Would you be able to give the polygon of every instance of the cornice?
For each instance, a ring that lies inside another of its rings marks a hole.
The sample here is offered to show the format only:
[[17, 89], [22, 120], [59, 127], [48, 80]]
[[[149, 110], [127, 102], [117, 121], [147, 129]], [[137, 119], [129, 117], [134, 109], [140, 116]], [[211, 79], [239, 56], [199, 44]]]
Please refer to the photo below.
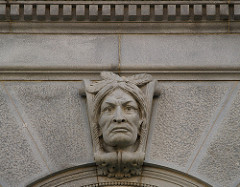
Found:
[[185, 33], [190, 34], [209, 33], [240, 34], [240, 1], [152, 1], [98, 1], [48, 1], [27, 1], [8, 0], [6, 1], [0, 1], [0, 33], [22, 33], [45, 34], [113, 34], [138, 33], [158, 33], [162, 34], [169, 33]]
[[240, 21], [240, 1], [161, 1], [87, 1], [21, 1], [8, 1], [0, 1], [0, 5], [2, 10], [0, 13], [0, 21], [3, 22], [60, 22], [72, 23], [79, 22], [118, 22], [122, 23], [131, 22], [149, 22], [153, 23], [170, 22], [178, 22], [190, 23], [194, 22], [199, 23], [211, 21]]

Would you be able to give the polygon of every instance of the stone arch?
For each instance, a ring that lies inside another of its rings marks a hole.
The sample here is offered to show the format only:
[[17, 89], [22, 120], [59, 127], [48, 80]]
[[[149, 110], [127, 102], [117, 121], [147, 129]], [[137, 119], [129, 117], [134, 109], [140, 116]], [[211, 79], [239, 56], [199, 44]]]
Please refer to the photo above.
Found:
[[155, 165], [144, 163], [142, 174], [141, 176], [129, 178], [125, 178], [121, 180], [117, 180], [114, 178], [110, 178], [99, 176], [97, 174], [97, 168], [94, 163], [91, 164], [83, 165], [76, 167], [71, 168], [52, 174], [36, 181], [28, 185], [27, 187], [88, 187], [111, 187], [115, 186], [130, 187], [178, 187], [210, 187], [212, 186], [196, 178], [178, 171], [171, 169]]

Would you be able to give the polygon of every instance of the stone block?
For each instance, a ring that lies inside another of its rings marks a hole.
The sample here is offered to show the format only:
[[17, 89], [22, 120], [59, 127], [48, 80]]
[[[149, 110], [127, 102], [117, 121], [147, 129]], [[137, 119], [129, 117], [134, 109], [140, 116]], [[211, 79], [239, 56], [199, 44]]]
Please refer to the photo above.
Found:
[[176, 5], [168, 5], [168, 15], [172, 16], [170, 15], [176, 15]]
[[189, 15], [189, 5], [181, 5], [180, 8], [181, 8], [180, 11], [181, 11], [181, 15]]
[[155, 11], [155, 15], [163, 15], [163, 5], [155, 5], [154, 7]]
[[227, 82], [217, 83], [219, 82], [160, 82], [158, 86], [160, 90], [160, 97], [154, 100], [154, 105], [153, 109], [151, 126], [146, 157], [146, 162], [150, 163], [154, 163], [177, 169], [186, 172], [187, 165], [192, 156], [198, 148], [201, 142], [202, 136], [205, 136], [206, 131], [210, 128], [210, 122], [215, 114], [223, 98], [232, 86], [232, 84]]
[[29, 136], [26, 128], [24, 128], [23, 124], [11, 103], [7, 94], [4, 90], [2, 86], [0, 86], [0, 133], [1, 131], [0, 140], [0, 153], [1, 157], [0, 162], [0, 184], [4, 187], [15, 187], [13, 186], [23, 187], [27, 185], [31, 180], [35, 180], [39, 177], [42, 177], [48, 173], [46, 166], [42, 163], [36, 148], [35, 149], [34, 144]]
[[234, 11], [235, 15], [240, 15], [240, 5], [235, 5], [234, 7]]
[[57, 5], [50, 5], [50, 15], [58, 15], [59, 11], [59, 6]]
[[24, 5], [24, 15], [32, 15], [32, 5]]
[[62, 170], [71, 167], [86, 163], [93, 162], [93, 157], [91, 141], [91, 136], [89, 131], [89, 127], [86, 110], [85, 100], [80, 96], [79, 91], [81, 84], [80, 82], [26, 82], [22, 83], [8, 83], [7, 86], [11, 95], [13, 95], [16, 105], [35, 138], [39, 146], [39, 148], [43, 154], [52, 172]]
[[117, 36], [102, 36], [80, 35], [0, 35], [0, 66], [3, 67], [5, 66], [10, 67], [36, 67], [41, 68], [52, 67], [56, 68], [60, 67], [69, 68], [99, 68], [117, 68], [118, 60], [118, 43]]
[[102, 15], [106, 15], [110, 16], [111, 14], [111, 9], [110, 5], [103, 5], [102, 8]]
[[135, 5], [130, 5], [128, 6], [129, 8], [129, 13], [128, 11], [129, 16], [136, 16], [137, 12], [137, 6]]
[[45, 15], [45, 5], [37, 5], [37, 15]]
[[70, 5], [64, 5], [63, 8], [63, 15], [71, 15], [72, 14], [71, 10], [72, 12], [72, 6]]
[[207, 15], [215, 15], [216, 13], [215, 5], [207, 5], [207, 6], [206, 10], [208, 11], [206, 11]]
[[145, 16], [148, 15], [146, 16], [150, 15], [150, 6], [148, 5], [142, 5], [141, 8], [141, 15]]
[[89, 8], [89, 14], [92, 16], [97, 16], [98, 14], [98, 5], [90, 5]]
[[115, 14], [118, 16], [123, 16], [124, 14], [124, 6], [122, 5], [116, 5], [115, 8]]
[[217, 187], [235, 187], [239, 183], [240, 169], [240, 109], [240, 90], [239, 90], [230, 107], [230, 109], [220, 124], [209, 145], [206, 152], [203, 156], [197, 168], [197, 171], [200, 176], [206, 180], [208, 180]]
[[194, 15], [202, 15], [202, 5], [194, 5]]
[[76, 15], [84, 15], [85, 14], [85, 10], [84, 5], [77, 5], [76, 8]]
[[134, 69], [137, 67], [147, 69], [168, 68], [235, 68], [240, 67], [239, 63], [240, 55], [239, 51], [240, 35], [123, 35], [121, 43], [121, 59], [122, 69], [126, 68], [130, 68]]
[[229, 9], [228, 5], [220, 5], [220, 14], [223, 15], [229, 15]]
[[19, 15], [19, 5], [11, 5], [10, 8], [10, 14], [13, 15]]
[[5, 15], [6, 7], [6, 5], [0, 5], [0, 14]]

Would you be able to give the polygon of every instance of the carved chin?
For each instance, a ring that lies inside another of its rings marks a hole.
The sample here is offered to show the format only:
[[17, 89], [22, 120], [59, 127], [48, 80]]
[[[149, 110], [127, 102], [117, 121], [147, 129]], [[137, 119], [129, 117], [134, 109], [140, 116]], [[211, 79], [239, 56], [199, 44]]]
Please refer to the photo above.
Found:
[[133, 145], [136, 141], [137, 137], [135, 138], [132, 137], [134, 136], [130, 136], [123, 133], [116, 133], [118, 134], [114, 134], [111, 138], [103, 138], [105, 143], [110, 146], [115, 147], [124, 147], [122, 148], [127, 147]]

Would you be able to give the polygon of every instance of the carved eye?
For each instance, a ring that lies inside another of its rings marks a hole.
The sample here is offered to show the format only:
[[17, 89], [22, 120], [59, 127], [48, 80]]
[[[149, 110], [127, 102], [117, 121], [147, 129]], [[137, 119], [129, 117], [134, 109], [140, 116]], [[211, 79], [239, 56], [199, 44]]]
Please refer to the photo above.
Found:
[[108, 106], [110, 107], [103, 108], [105, 109], [102, 111], [106, 112], [104, 111], [108, 112], [111, 112], [112, 111], [112, 107]]
[[135, 109], [131, 106], [126, 106], [126, 111], [131, 111]]

